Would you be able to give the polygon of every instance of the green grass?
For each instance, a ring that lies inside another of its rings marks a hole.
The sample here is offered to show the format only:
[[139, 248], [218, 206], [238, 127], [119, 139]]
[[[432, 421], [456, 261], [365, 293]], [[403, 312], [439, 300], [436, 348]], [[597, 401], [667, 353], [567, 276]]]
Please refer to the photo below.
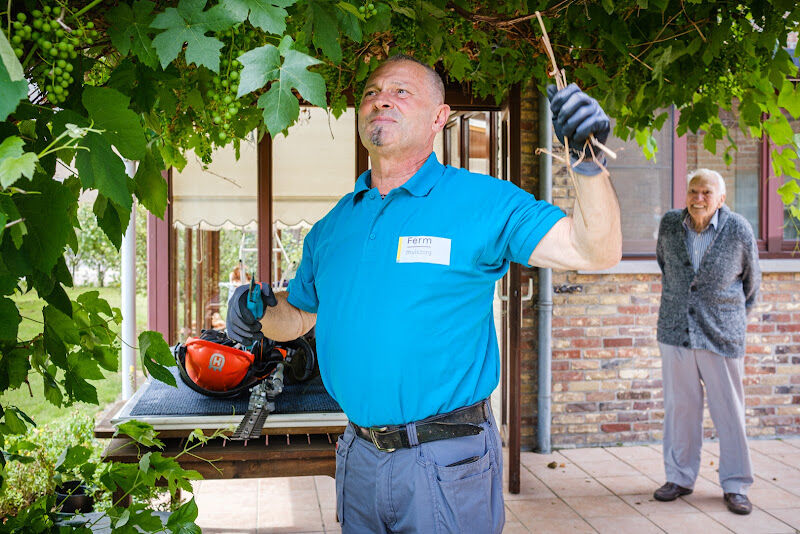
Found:
[[[97, 389], [100, 406], [84, 403], [78, 403], [69, 407], [57, 407], [44, 400], [41, 376], [35, 373], [29, 374], [30, 390], [24, 383], [20, 389], [0, 393], [0, 406], [15, 405], [32, 418], [39, 426], [74, 413], [85, 413], [93, 415], [99, 411], [106, 405], [118, 399], [121, 391], [121, 372], [108, 372], [103, 380], [91, 382]], [[15, 298], [22, 318], [19, 328], [19, 340], [31, 339], [42, 331], [41, 311], [45, 303], [35, 295], [35, 291]], [[72, 301], [80, 294], [87, 291], [97, 290], [104, 299], [113, 307], [120, 307], [121, 299], [120, 288], [108, 287], [104, 288], [79, 287], [66, 289]], [[136, 314], [137, 334], [146, 328], [147, 316], [147, 296], [137, 295], [136, 302]], [[111, 328], [118, 332], [119, 326], [112, 323]]]

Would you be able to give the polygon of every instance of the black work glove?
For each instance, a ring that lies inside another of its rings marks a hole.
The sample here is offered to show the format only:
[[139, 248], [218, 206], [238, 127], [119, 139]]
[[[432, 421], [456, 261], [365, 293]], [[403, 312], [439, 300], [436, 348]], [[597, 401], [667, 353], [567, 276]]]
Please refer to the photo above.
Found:
[[[247, 347], [252, 346], [261, 336], [262, 324], [258, 321], [264, 316], [255, 317], [247, 305], [248, 301], [249, 284], [237, 287], [229, 301], [226, 322], [226, 328], [228, 336], [235, 341]], [[260, 295], [265, 313], [267, 306], [277, 306], [277, 301], [270, 286], [266, 284], [262, 284], [255, 289], [261, 288]]]
[[[547, 93], [551, 108], [554, 130], [557, 137], [563, 145], [565, 136], [569, 142], [572, 164], [583, 156], [584, 160], [574, 168], [577, 173], [590, 176], [598, 174], [603, 171], [593, 160], [588, 148], [584, 154], [584, 145], [591, 133], [600, 143], [605, 143], [610, 132], [610, 123], [609, 119], [596, 100], [585, 94], [574, 82], [559, 92], [554, 85], [547, 86]], [[594, 147], [594, 153], [599, 162], [605, 165], [605, 158], [600, 148]]]

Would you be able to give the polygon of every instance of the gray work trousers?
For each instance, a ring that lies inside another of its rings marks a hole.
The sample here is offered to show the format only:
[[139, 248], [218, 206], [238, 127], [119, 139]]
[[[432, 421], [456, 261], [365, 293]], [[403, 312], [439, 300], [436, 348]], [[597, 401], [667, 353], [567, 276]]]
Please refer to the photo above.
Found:
[[[476, 435], [434, 441], [390, 452], [379, 451], [373, 444], [357, 436], [350, 424], [337, 442], [336, 475], [337, 512], [343, 533], [429, 533], [500, 534], [504, 524], [504, 508], [502, 490], [502, 452], [500, 436], [492, 415], [482, 426], [484, 431]], [[407, 425], [409, 432], [414, 434], [411, 444], [417, 441], [413, 425]], [[449, 466], [465, 460], [470, 460], [463, 465]]]
[[710, 414], [718, 435], [720, 444], [719, 479], [724, 493], [746, 494], [753, 481], [752, 469], [745, 427], [745, 403], [742, 379], [744, 368], [744, 358], [727, 358], [708, 350], [690, 349], [659, 343], [662, 357], [662, 372], [664, 396], [664, 426], [663, 449], [666, 480], [687, 488], [693, 488], [699, 471], [703, 438], [703, 391], [701, 381], [705, 384]]

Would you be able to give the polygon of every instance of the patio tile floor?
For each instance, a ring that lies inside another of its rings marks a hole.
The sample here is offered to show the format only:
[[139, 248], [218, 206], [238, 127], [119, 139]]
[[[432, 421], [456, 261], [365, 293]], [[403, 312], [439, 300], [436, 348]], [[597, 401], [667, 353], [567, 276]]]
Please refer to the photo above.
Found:
[[[725, 509], [716, 471], [719, 449], [716, 443], [704, 444], [701, 472], [693, 494], [669, 503], [656, 502], [651, 493], [663, 483], [663, 468], [659, 469], [661, 450], [660, 445], [649, 445], [562, 450], [546, 455], [524, 452], [521, 457], [521, 493], [514, 495], [506, 493], [506, 533], [587, 533], [602, 534], [693, 533], [800, 534], [800, 439], [754, 440], [750, 442], [755, 468], [756, 479], [749, 493], [754, 509], [750, 516], [736, 516]], [[335, 487], [332, 477], [308, 477], [199, 481], [194, 484], [199, 513], [197, 522], [207, 534], [341, 533], [335, 516]], [[556, 461], [555, 470], [546, 466]]]

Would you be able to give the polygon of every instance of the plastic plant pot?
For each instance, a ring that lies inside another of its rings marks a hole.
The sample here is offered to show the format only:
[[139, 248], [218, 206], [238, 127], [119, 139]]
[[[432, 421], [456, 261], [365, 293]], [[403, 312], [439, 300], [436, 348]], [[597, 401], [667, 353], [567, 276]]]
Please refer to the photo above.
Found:
[[61, 507], [61, 513], [65, 514], [86, 513], [93, 511], [94, 502], [94, 498], [87, 493], [87, 487], [77, 480], [65, 482], [56, 488], [56, 505]]

